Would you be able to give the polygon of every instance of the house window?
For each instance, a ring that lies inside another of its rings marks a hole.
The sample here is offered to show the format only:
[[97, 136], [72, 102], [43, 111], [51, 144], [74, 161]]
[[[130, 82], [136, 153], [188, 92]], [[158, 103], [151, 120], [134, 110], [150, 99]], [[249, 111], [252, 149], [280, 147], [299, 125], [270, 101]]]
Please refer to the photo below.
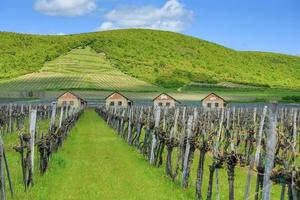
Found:
[[218, 108], [219, 107], [219, 103], [215, 103], [215, 107]]
[[68, 104], [66, 103], [68, 102], [64, 101], [62, 102], [63, 106], [66, 106]]
[[110, 104], [110, 106], [114, 106], [114, 101], [111, 101]]
[[118, 104], [118, 106], [122, 106], [122, 101], [119, 101]]
[[166, 106], [169, 107], [170, 105], [169, 101], [168, 103], [167, 101]]
[[74, 105], [74, 101], [70, 101], [70, 105], [73, 106]]
[[163, 106], [163, 103], [161, 102], [158, 103], [159, 106]]
[[210, 108], [211, 108], [211, 103], [207, 103], [207, 107]]

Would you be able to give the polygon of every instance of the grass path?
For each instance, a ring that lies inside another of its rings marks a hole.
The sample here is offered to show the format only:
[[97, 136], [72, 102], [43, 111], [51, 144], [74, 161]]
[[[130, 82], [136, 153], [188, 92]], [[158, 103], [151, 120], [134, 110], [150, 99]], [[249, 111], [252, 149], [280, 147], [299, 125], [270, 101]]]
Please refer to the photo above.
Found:
[[36, 184], [27, 195], [20, 191], [14, 199], [33, 199], [38, 200], [53, 199], [57, 200], [74, 199], [103, 199], [107, 200], [112, 199], [145, 199], [149, 200], [154, 199], [193, 199], [194, 195], [189, 191], [185, 192], [177, 185], [164, 176], [161, 169], [150, 166], [146, 160], [132, 148], [130, 147], [117, 136], [95, 112], [87, 110], [73, 129], [70, 134], [62, 149], [53, 156], [48, 173], [44, 176], [37, 177]]

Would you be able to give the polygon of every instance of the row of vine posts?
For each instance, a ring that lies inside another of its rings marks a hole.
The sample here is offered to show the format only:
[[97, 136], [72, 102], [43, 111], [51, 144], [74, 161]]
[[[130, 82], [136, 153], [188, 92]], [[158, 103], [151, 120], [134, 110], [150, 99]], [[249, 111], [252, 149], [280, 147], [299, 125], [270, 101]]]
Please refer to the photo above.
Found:
[[[273, 184], [281, 184], [281, 194], [278, 199], [283, 200], [287, 196], [288, 200], [300, 200], [300, 169], [296, 161], [300, 151], [300, 114], [298, 109], [294, 108], [280, 107], [276, 104], [263, 107], [236, 107], [221, 109], [207, 109], [195, 107], [183, 107], [170, 108], [135, 106], [128, 108], [114, 108], [100, 107], [95, 110], [129, 145], [133, 146], [147, 158], [150, 164], [159, 167], [165, 164], [165, 173], [173, 180], [181, 180], [182, 188], [187, 190], [191, 182], [195, 182], [196, 199], [203, 199], [212, 200], [214, 191], [215, 200], [221, 199], [220, 176], [220, 170], [226, 169], [228, 178], [228, 188], [224, 189], [229, 191], [229, 200], [236, 200], [234, 187], [235, 175], [235, 169], [237, 165], [247, 170], [247, 178], [244, 199], [270, 200], [271, 189]], [[203, 191], [203, 176], [205, 167], [209, 167], [208, 187], [205, 197]], [[200, 156], [197, 165], [196, 180], [189, 180], [195, 156]], [[212, 157], [212, 163], [208, 166], [204, 164], [208, 156]], [[250, 192], [255, 178], [255, 194]]]
[[[17, 105], [9, 104], [0, 106], [0, 184], [0, 200], [6, 200], [6, 185], [5, 180], [7, 175], [11, 195], [13, 196], [13, 189], [9, 167], [5, 153], [4, 143], [3, 142], [2, 137], [8, 134], [18, 134], [19, 144], [14, 147], [15, 151], [20, 153], [21, 167], [23, 178], [23, 185], [26, 192], [34, 183], [34, 166], [35, 150], [37, 150], [38, 155], [39, 170], [42, 175], [46, 172], [52, 154], [58, 150], [62, 146], [62, 142], [67, 138], [68, 134], [83, 112], [83, 109], [78, 109], [68, 106], [58, 108], [55, 102], [51, 104], [31, 105], [20, 104], [22, 105]], [[47, 127], [49, 128], [38, 127], [36, 123], [44, 121], [51, 124]]]

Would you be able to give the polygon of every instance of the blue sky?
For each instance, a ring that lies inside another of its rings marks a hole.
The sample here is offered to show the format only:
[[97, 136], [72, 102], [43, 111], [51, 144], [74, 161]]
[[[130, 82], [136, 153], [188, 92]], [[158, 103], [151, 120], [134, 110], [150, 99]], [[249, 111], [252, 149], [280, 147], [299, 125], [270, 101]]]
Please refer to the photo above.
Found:
[[246, 50], [267, 51], [283, 53], [296, 55], [300, 55], [300, 0], [147, 0], [149, 1], [141, 0], [0, 0], [0, 31], [6, 31], [27, 33], [50, 34], [64, 34], [88, 32], [112, 29], [137, 27], [138, 28], [149, 28], [167, 30], [179, 32], [190, 35], [213, 42], [238, 50]]

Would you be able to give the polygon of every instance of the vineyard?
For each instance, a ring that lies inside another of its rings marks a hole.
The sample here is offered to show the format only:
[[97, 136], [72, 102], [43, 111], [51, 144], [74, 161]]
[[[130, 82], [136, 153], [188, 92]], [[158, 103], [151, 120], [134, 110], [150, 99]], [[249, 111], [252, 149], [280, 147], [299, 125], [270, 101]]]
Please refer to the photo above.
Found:
[[138, 106], [127, 109], [121, 109], [100, 107], [96, 111], [118, 135], [130, 145], [136, 148], [153, 166], [160, 167], [164, 166], [166, 175], [172, 180], [180, 183], [182, 188], [186, 190], [190, 187], [195, 187], [197, 199], [256, 199], [282, 199], [297, 200], [300, 196], [300, 172], [299, 165], [300, 139], [299, 132], [300, 128], [299, 111], [295, 108], [288, 108], [280, 107], [276, 104], [272, 104], [263, 108], [236, 108], [212, 110], [205, 110], [200, 108], [180, 107], [173, 109], [166, 109]]
[[111, 65], [111, 64], [106, 58], [104, 54], [94, 52], [89, 46], [85, 48], [74, 49], [65, 55], [63, 55], [52, 61], [45, 63], [43, 68], [38, 72], [32, 73], [10, 80], [0, 82], [0, 91], [4, 92], [19, 91], [33, 91], [52, 90], [75, 89], [97, 90], [108, 91], [114, 90], [133, 91], [157, 91], [159, 88], [155, 86], [139, 80], [123, 73], [119, 70]]
[[[94, 111], [88, 108], [85, 112], [69, 107], [57, 108], [55, 104], [31, 105], [18, 105], [9, 104], [0, 106], [1, 141], [0, 146], [0, 199], [116, 199], [231, 199], [252, 199], [259, 200], [280, 199], [299, 200], [300, 173], [299, 169], [300, 135], [300, 109], [273, 104], [263, 107], [235, 107], [223, 109], [209, 110], [197, 107], [156, 108], [145, 106], [134, 106], [128, 109], [99, 107]], [[76, 123], [75, 132], [71, 131]]]
[[83, 111], [82, 109], [75, 109], [68, 106], [57, 109], [56, 104], [46, 105], [15, 105], [9, 104], [0, 106], [0, 130], [1, 134], [0, 139], [0, 199], [3, 200], [9, 197], [13, 197], [17, 193], [21, 191], [28, 191], [33, 187], [36, 179], [45, 174], [49, 167], [50, 158], [61, 148], [70, 131], [81, 115]]

